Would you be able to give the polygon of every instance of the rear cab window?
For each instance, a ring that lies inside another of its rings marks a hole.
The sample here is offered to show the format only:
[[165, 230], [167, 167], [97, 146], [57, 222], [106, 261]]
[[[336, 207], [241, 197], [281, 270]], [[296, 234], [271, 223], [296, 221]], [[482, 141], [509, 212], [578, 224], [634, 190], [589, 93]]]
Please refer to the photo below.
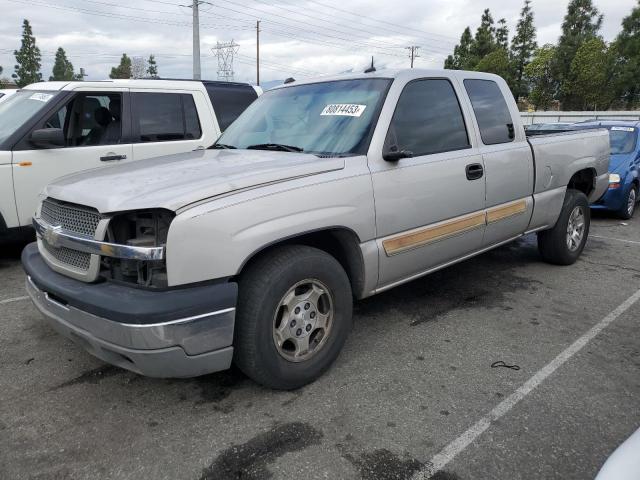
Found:
[[515, 138], [513, 121], [503, 94], [496, 82], [491, 80], [469, 79], [465, 79], [464, 85], [471, 101], [474, 113], [476, 117], [482, 140], [485, 145], [491, 145], [512, 142]]
[[257, 98], [257, 94], [255, 90], [252, 86], [248, 85], [228, 83], [203, 82], [209, 96], [215, 112], [221, 132], [224, 132], [233, 121]]
[[161, 142], [199, 139], [202, 135], [202, 130], [195, 103], [192, 94], [174, 93], [143, 93], [137, 92], [132, 94], [132, 103], [134, 115], [133, 128], [134, 143]]
[[385, 151], [411, 151], [414, 156], [419, 156], [471, 148], [461, 108], [457, 96], [451, 83], [445, 79], [423, 79], [412, 81], [405, 86], [398, 101], [385, 142]]

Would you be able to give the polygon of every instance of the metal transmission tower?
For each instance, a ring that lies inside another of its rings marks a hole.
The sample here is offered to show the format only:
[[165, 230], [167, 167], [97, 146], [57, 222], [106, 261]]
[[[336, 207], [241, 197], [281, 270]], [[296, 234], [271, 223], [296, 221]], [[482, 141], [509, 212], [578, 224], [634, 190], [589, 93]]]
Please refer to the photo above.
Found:
[[239, 44], [235, 43], [233, 39], [231, 42], [223, 42], [225, 43], [217, 42], [217, 46], [212, 48], [212, 51], [216, 54], [218, 62], [218, 79], [226, 81], [232, 81], [234, 77], [233, 63], [235, 54], [237, 54], [239, 50]]
[[410, 61], [410, 67], [414, 69], [414, 59], [420, 57], [420, 56], [417, 52], [420, 47], [421, 46], [410, 46], [404, 48], [410, 51], [409, 55]]

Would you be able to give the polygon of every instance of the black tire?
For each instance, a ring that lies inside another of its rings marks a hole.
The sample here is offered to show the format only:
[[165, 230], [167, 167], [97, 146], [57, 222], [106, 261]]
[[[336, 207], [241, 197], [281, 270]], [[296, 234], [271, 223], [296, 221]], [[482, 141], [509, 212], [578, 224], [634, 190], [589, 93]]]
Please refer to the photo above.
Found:
[[[313, 381], [322, 375], [337, 358], [351, 329], [353, 299], [349, 279], [343, 268], [335, 258], [321, 250], [307, 246], [291, 245], [276, 248], [260, 257], [246, 268], [239, 278], [239, 292], [234, 339], [234, 362], [244, 373], [255, 381], [269, 388], [287, 390], [295, 389]], [[285, 358], [276, 345], [273, 332], [276, 312], [280, 310], [280, 302], [293, 286], [308, 279], [317, 279], [329, 290], [333, 307], [333, 318], [326, 339], [322, 336], [322, 346], [310, 358], [295, 362]]]
[[[590, 224], [590, 209], [588, 200], [585, 194], [576, 190], [571, 189], [567, 190], [560, 215], [556, 224], [552, 229], [546, 230], [538, 233], [538, 249], [543, 259], [547, 262], [559, 265], [569, 265], [574, 263], [578, 259], [584, 248], [588, 237]], [[568, 244], [567, 231], [570, 217], [575, 208], [580, 208], [584, 217], [584, 230], [580, 241], [574, 249], [570, 248]]]
[[[627, 220], [632, 218], [635, 212], [636, 206], [638, 199], [638, 189], [636, 185], [632, 185], [624, 199], [623, 204], [620, 209], [617, 213], [620, 218]], [[630, 202], [632, 195], [633, 197], [632, 205], [629, 205]]]

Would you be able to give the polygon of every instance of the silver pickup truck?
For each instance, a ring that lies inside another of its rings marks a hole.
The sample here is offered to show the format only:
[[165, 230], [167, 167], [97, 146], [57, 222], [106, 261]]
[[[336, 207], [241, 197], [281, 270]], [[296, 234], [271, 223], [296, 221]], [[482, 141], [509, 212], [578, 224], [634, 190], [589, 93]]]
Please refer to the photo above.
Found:
[[56, 329], [104, 361], [154, 377], [189, 377], [225, 369], [234, 362], [252, 379], [271, 388], [293, 389], [319, 377], [337, 357], [351, 328], [352, 302], [386, 290], [536, 231], [541, 258], [563, 266], [577, 261], [589, 233], [589, 203], [599, 200], [608, 187], [608, 133], [602, 129], [526, 138], [514, 100], [502, 78], [477, 72], [413, 70], [372, 72], [290, 83], [265, 93], [234, 122], [210, 149], [156, 158], [67, 177], [45, 188], [33, 221], [39, 239], [24, 250], [22, 259], [27, 275], [27, 290], [38, 308]]

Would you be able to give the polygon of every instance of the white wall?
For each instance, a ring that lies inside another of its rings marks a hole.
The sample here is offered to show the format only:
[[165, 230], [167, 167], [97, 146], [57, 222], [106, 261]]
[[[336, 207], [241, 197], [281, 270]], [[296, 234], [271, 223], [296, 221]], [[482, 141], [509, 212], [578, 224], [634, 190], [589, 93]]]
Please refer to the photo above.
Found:
[[537, 123], [577, 122], [588, 120], [627, 120], [631, 121], [636, 120], [640, 120], [640, 111], [549, 111], [541, 111], [537, 112], [521, 112], [521, 116], [522, 120], [525, 125]]

